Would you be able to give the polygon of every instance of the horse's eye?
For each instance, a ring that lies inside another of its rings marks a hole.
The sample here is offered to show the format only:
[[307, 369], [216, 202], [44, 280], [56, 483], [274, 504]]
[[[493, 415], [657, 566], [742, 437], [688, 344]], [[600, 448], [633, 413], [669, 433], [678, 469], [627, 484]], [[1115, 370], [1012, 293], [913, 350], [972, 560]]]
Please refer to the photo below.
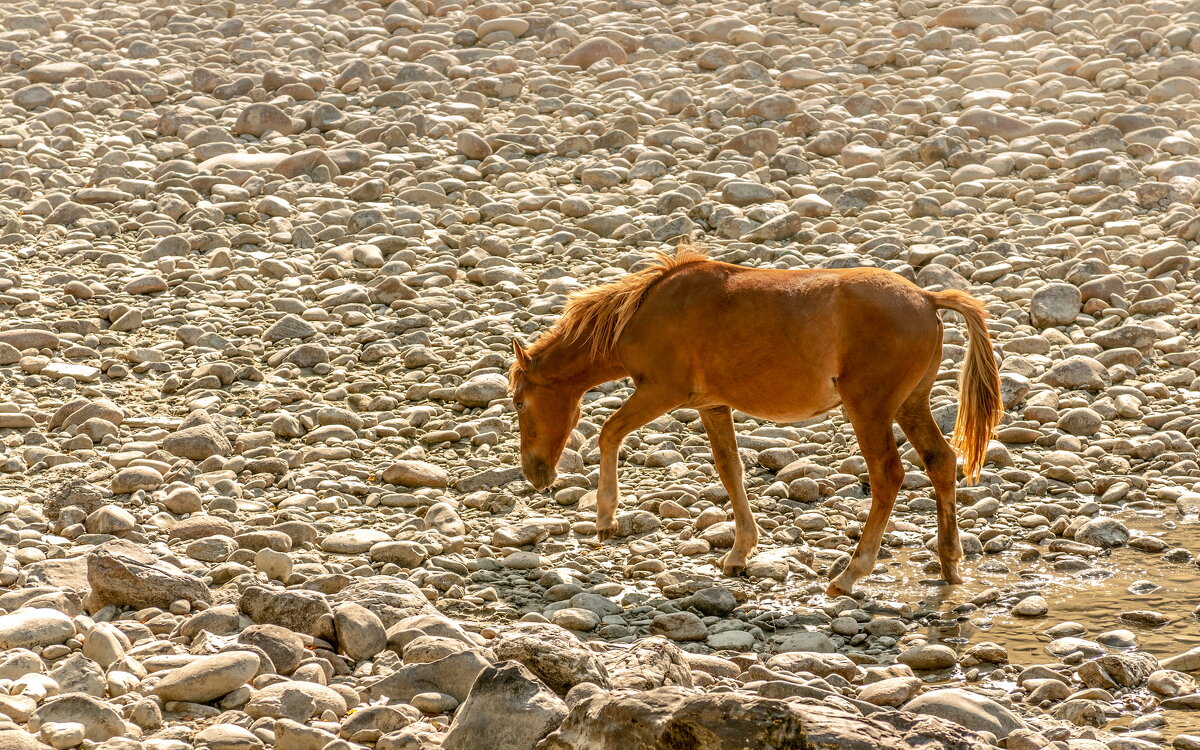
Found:
[[518, 412], [522, 411], [525, 407], [525, 403], [523, 402], [514, 402], [514, 409]]

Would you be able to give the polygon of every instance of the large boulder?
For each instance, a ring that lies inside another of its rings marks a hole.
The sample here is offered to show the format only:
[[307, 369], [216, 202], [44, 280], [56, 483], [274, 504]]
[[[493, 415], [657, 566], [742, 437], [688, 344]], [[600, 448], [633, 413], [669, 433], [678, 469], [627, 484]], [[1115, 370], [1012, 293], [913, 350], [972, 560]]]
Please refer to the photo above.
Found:
[[595, 653], [563, 627], [544, 623], [521, 623], [500, 633], [491, 646], [498, 660], [512, 660], [520, 662], [557, 693], [564, 694], [574, 685], [587, 682], [603, 687], [610, 687], [607, 671]]
[[960, 688], [945, 688], [922, 694], [903, 705], [904, 710], [942, 718], [972, 730], [990, 732], [999, 739], [1003, 739], [1011, 732], [1025, 727], [1024, 722], [1015, 713], [989, 698]]
[[[557, 727], [568, 713], [566, 704], [523, 666], [514, 661], [484, 668], [478, 676], [466, 700], [457, 711], [442, 745], [443, 750], [473, 750], [485, 747], [495, 747], [507, 750], [534, 750], [538, 742]], [[497, 717], [504, 717], [504, 721], [497, 721]]]
[[175, 601], [212, 603], [212, 594], [203, 579], [186, 573], [170, 563], [157, 559], [135, 544], [120, 539], [99, 546], [87, 554], [87, 579], [92, 592], [87, 606], [94, 612], [108, 605], [123, 606], [139, 609], [154, 607], [166, 609]]
[[667, 750], [728, 750], [753, 748], [867, 750], [910, 750], [914, 747], [936, 747], [940, 750], [974, 750], [989, 746], [981, 735], [929, 718], [883, 710], [869, 718], [834, 708], [810, 699], [775, 700], [741, 692], [697, 693], [680, 687], [665, 687], [645, 692], [616, 691], [595, 693], [577, 702], [559, 728], [538, 745], [538, 750]]
[[627, 646], [618, 644], [601, 654], [612, 687], [645, 690], [671, 685], [690, 687], [694, 684], [684, 652], [672, 642], [662, 637], [653, 637], [640, 640]]

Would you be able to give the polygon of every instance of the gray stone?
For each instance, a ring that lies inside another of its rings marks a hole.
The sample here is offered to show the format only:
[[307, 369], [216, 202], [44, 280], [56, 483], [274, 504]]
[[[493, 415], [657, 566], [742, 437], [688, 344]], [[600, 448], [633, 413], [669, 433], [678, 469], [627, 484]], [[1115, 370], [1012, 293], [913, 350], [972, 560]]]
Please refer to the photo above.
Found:
[[943, 718], [972, 730], [990, 732], [999, 739], [1006, 738], [1011, 731], [1025, 728], [1024, 722], [1012, 711], [985, 697], [961, 688], [944, 688], [925, 693], [904, 704], [904, 710]]
[[[508, 750], [534, 750], [541, 739], [558, 727], [568, 712], [566, 704], [527, 669], [517, 662], [504, 662], [494, 666], [488, 666], [480, 672], [466, 699], [456, 712], [442, 745], [445, 750], [471, 750], [482, 747], [502, 747]], [[497, 721], [497, 717], [505, 717], [503, 721]]]
[[260, 663], [258, 656], [249, 651], [233, 651], [210, 656], [202, 656], [186, 665], [173, 670], [154, 686], [153, 693], [166, 701], [181, 701], [193, 703], [206, 703], [224, 696], [243, 685], [257, 673]]

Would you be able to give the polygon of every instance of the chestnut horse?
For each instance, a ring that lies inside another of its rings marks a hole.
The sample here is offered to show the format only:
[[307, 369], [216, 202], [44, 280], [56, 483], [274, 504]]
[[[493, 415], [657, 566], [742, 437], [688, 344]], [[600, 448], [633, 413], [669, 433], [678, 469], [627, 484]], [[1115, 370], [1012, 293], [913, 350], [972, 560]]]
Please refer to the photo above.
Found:
[[731, 410], [782, 423], [798, 422], [843, 405], [867, 464], [873, 504], [851, 561], [827, 588], [830, 595], [849, 594], [858, 578], [871, 573], [904, 473], [891, 426], [897, 421], [926, 468], [937, 498], [938, 554], [944, 581], [960, 584], [961, 549], [955, 511], [956, 456], [931, 415], [928, 399], [942, 359], [943, 328], [938, 309], [950, 309], [965, 317], [969, 343], [960, 377], [960, 403], [954, 435], [968, 481], [977, 481], [989, 441], [1001, 416], [1000, 385], [982, 303], [962, 291], [927, 292], [896, 274], [881, 269], [791, 270], [753, 269], [711, 260], [690, 246], [681, 246], [673, 258], [661, 253], [656, 264], [613, 282], [574, 293], [559, 321], [527, 350], [516, 339], [510, 379], [519, 424], [522, 467], [525, 477], [540, 491], [554, 483], [557, 463], [579, 418], [583, 393], [600, 384], [629, 376], [637, 390], [604, 424], [599, 436], [600, 459], [596, 530], [600, 541], [613, 536], [618, 498], [617, 467], [619, 447], [630, 432], [674, 408], [698, 409], [712, 447], [716, 468], [731, 503], [736, 527], [734, 546], [721, 562], [725, 575], [742, 573], [757, 544], [757, 528], [748, 502]]

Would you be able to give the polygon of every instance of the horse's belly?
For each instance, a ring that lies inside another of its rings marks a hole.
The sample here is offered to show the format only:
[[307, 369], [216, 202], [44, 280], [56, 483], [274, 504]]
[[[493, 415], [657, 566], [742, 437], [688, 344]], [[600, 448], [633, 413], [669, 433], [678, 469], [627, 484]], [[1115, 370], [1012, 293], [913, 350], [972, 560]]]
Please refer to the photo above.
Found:
[[741, 393], [725, 399], [725, 403], [732, 408], [754, 417], [784, 424], [800, 422], [825, 413], [841, 404], [841, 398], [831, 383], [828, 388], [800, 393], [789, 393], [778, 390], [768, 390], [755, 393]]
[[732, 406], [737, 410], [754, 417], [782, 424], [792, 424], [802, 422], [825, 413], [840, 405], [839, 400], [824, 406], [793, 411], [789, 410], [782, 410], [760, 409], [753, 406], [749, 408], [744, 408], [737, 406]]

